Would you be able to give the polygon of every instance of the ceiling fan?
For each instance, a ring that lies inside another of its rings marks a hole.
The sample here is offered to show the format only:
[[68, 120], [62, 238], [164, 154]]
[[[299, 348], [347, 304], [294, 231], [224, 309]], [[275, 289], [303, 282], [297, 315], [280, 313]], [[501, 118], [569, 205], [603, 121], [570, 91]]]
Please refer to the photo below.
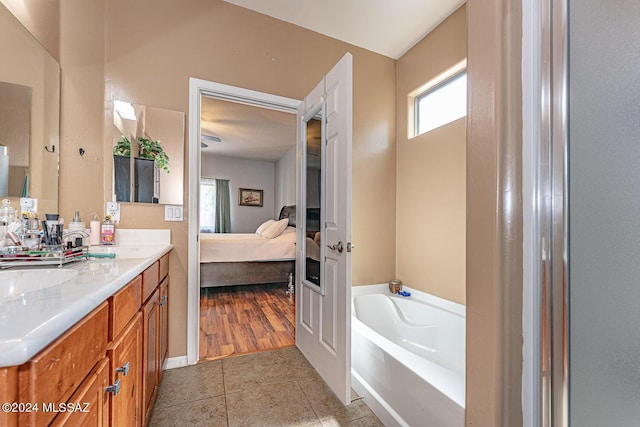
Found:
[[218, 143], [223, 141], [221, 138], [217, 136], [206, 135], [202, 135], [201, 138], [201, 148], [206, 148], [210, 145], [206, 142], [214, 142]]

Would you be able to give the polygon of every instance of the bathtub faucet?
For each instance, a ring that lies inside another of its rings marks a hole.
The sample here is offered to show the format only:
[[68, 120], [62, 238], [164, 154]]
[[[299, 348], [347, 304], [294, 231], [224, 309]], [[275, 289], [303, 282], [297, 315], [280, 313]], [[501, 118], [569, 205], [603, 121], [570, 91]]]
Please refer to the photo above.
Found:
[[389, 287], [389, 291], [394, 294], [396, 294], [400, 291], [402, 290], [402, 281], [397, 279], [395, 279], [390, 281], [388, 285]]

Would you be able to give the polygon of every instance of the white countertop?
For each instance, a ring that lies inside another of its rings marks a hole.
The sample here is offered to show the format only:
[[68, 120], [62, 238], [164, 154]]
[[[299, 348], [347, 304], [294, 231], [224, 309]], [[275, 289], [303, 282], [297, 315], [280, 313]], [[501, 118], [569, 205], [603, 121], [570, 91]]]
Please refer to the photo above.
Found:
[[[21, 298], [8, 301], [0, 301], [0, 367], [20, 365], [30, 359], [103, 302], [133, 279], [163, 255], [169, 252], [173, 247], [168, 230], [139, 230], [144, 233], [128, 233], [134, 230], [116, 230], [126, 233], [115, 235], [122, 238], [119, 246], [131, 248], [135, 241], [144, 241], [146, 245], [136, 245], [140, 258], [118, 258], [117, 247], [113, 250], [116, 254], [116, 259], [96, 259], [92, 258], [88, 261], [78, 261], [65, 265], [64, 268], [77, 270], [79, 274], [74, 278], [60, 285], [24, 294]], [[140, 239], [141, 236], [150, 237], [149, 240]], [[95, 251], [103, 251], [105, 247], [101, 247]], [[163, 233], [148, 233], [151, 231], [159, 231]]]

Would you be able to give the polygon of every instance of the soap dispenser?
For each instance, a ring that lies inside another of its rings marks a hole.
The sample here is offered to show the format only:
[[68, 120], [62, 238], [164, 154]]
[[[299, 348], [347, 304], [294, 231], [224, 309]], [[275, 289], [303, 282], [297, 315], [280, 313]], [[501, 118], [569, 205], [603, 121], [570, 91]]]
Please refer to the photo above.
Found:
[[79, 211], [75, 211], [75, 215], [73, 221], [70, 222], [68, 227], [69, 231], [85, 231], [85, 226], [84, 222], [82, 222], [80, 218]]

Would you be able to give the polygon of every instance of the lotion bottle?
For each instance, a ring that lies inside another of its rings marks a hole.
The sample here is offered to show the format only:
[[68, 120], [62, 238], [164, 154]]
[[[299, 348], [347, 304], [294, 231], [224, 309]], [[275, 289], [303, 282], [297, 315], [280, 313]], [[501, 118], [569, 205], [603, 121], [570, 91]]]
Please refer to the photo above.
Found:
[[101, 227], [100, 222], [96, 214], [93, 214], [90, 223], [90, 235], [89, 242], [91, 246], [100, 245], [101, 239]]

